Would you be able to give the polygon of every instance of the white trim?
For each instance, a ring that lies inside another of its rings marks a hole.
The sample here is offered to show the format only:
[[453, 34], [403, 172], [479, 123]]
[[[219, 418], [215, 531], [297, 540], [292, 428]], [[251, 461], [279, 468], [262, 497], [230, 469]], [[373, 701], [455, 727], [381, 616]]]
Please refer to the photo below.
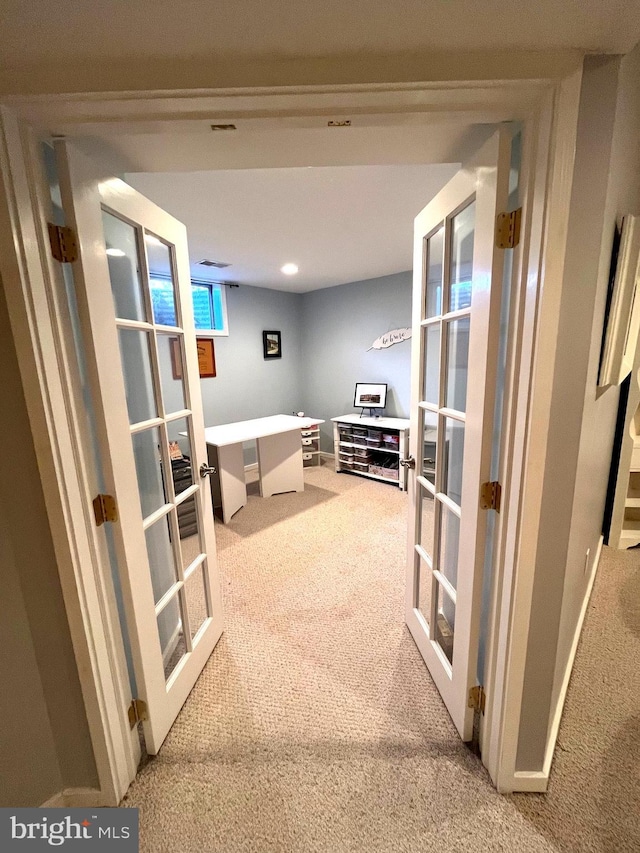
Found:
[[555, 707], [552, 712], [547, 737], [543, 767], [542, 771], [515, 771], [510, 779], [502, 775], [500, 792], [534, 792], [543, 793], [547, 791], [556, 744], [568, 689], [582, 630], [599, 565], [603, 544], [603, 536], [599, 540], [581, 607], [580, 613], [576, 624], [569, 656], [567, 661]]
[[91, 788], [67, 788], [57, 793], [40, 805], [41, 808], [49, 808], [53, 807], [62, 808], [83, 808], [100, 807], [107, 805], [103, 800], [102, 793], [100, 790]]
[[538, 138], [527, 141], [537, 149], [530, 154], [530, 173], [524, 201], [525, 217], [531, 221], [528, 242], [521, 247], [522, 289], [517, 321], [522, 329], [519, 340], [521, 361], [514, 375], [510, 401], [506, 406], [508, 422], [508, 439], [513, 449], [505, 477], [509, 495], [509, 518], [502, 538], [495, 578], [490, 664], [490, 678], [484, 726], [483, 761], [499, 791], [504, 793], [514, 791], [515, 769], [537, 547], [537, 537], [542, 506], [542, 495], [560, 303], [572, 184], [582, 70], [565, 79], [540, 114]]

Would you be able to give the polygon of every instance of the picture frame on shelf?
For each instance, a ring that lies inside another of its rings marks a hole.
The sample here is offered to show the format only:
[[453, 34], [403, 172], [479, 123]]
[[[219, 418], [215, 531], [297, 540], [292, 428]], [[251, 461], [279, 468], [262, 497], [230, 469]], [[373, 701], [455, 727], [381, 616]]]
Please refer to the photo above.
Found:
[[354, 397], [354, 407], [372, 409], [384, 409], [386, 405], [387, 387], [387, 383], [356, 383]]
[[282, 350], [281, 331], [267, 330], [263, 332], [263, 353], [264, 359], [276, 359], [282, 357]]

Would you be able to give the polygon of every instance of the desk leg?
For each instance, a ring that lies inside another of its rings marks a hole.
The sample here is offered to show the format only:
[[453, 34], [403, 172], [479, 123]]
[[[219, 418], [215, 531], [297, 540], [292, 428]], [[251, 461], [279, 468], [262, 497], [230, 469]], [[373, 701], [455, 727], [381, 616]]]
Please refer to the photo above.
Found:
[[222, 446], [217, 448], [218, 471], [223, 519], [223, 523], [228, 523], [233, 515], [247, 503], [247, 496], [244, 467], [243, 446], [239, 444]]
[[257, 440], [257, 448], [260, 482], [260, 492], [262, 497], [268, 497], [274, 494], [293, 491], [304, 491], [302, 452], [300, 433], [296, 430], [264, 437]]

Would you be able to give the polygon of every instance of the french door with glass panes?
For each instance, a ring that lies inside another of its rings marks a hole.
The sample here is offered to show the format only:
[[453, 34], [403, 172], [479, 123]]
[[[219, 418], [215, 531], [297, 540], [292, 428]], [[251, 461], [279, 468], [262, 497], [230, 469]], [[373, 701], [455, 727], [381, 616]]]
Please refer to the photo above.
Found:
[[472, 739], [473, 711], [467, 700], [476, 680], [487, 511], [480, 506], [481, 483], [489, 478], [496, 383], [496, 364], [504, 250], [496, 248], [495, 227], [497, 215], [507, 207], [510, 143], [506, 130], [500, 130], [416, 217], [414, 235], [414, 266], [410, 453], [416, 464], [409, 478], [409, 546], [405, 620], [462, 739]]
[[[63, 206], [67, 223], [76, 230], [80, 256], [74, 266], [74, 279], [107, 489], [116, 499], [119, 517], [112, 526], [138, 696], [146, 703], [145, 740], [148, 753], [156, 754], [223, 631], [210, 489], [199, 470], [207, 461], [185, 226], [120, 180], [104, 175], [80, 153], [64, 142], [57, 142], [56, 151]], [[167, 286], [151, 289], [150, 277], [154, 273], [161, 273]]]

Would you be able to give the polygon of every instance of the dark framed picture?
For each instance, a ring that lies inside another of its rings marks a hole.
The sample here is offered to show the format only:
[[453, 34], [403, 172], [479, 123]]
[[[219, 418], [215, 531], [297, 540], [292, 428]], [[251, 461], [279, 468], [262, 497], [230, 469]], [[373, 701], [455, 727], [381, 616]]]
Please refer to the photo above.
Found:
[[265, 359], [281, 358], [282, 354], [281, 333], [280, 331], [263, 331], [263, 354]]

